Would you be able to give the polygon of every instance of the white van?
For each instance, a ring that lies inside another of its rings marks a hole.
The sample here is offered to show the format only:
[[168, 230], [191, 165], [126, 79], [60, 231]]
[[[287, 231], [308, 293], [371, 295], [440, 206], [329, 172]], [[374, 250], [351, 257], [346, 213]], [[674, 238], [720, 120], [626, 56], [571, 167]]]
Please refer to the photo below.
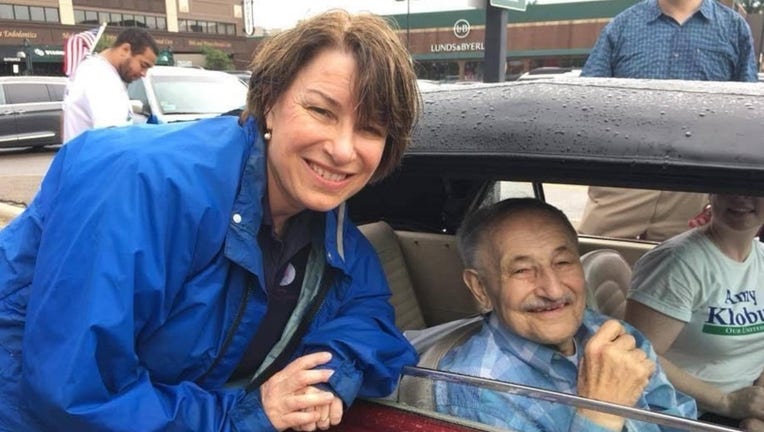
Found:
[[237, 77], [223, 72], [193, 68], [166, 66], [156, 66], [148, 70], [147, 76], [129, 83], [128, 93], [132, 103], [136, 122], [163, 123], [194, 120], [218, 115], [236, 109], [243, 108], [246, 102], [247, 88]]

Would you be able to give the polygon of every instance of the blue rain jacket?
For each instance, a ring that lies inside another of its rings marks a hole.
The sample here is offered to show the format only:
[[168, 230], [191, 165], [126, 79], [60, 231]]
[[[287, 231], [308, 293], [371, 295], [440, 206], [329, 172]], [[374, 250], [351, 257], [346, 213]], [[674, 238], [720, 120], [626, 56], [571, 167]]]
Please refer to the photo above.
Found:
[[[31, 206], [0, 233], [0, 431], [265, 431], [274, 429], [264, 413], [258, 389], [226, 383], [257, 328], [266, 307], [261, 254], [255, 238], [262, 218], [261, 202], [265, 191], [265, 148], [252, 118], [241, 127], [236, 117], [226, 116], [197, 122], [94, 130], [82, 135], [59, 150]], [[334, 355], [327, 367], [335, 370], [328, 385], [349, 406], [356, 396], [379, 397], [392, 392], [402, 367], [416, 362], [416, 354], [396, 328], [383, 270], [369, 242], [346, 220], [343, 207], [325, 214], [325, 230], [316, 237], [298, 306], [284, 333], [293, 332], [315, 303], [322, 275], [334, 273], [330, 287], [291, 358], [325, 349]], [[265, 360], [269, 362], [285, 347], [283, 338]]]

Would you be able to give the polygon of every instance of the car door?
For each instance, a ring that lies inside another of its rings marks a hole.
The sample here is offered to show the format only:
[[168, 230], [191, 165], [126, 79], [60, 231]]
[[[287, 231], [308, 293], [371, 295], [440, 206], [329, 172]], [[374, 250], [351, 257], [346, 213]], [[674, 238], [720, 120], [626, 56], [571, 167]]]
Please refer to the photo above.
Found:
[[5, 96], [8, 103], [13, 104], [16, 121], [18, 146], [40, 146], [60, 144], [61, 106], [61, 101], [52, 101], [48, 88], [45, 83], [8, 83], [5, 87]]
[[17, 138], [16, 119], [13, 106], [6, 101], [5, 92], [5, 84], [0, 85], [0, 147], [12, 147], [16, 146]]

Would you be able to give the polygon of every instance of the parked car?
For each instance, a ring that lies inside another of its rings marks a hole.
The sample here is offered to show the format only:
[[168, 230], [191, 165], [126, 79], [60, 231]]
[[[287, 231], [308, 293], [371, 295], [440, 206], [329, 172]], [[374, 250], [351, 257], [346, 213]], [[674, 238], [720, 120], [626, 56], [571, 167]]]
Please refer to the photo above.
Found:
[[[643, 410], [623, 410], [583, 398], [486, 379], [478, 380], [437, 370], [438, 362], [448, 349], [461, 343], [470, 334], [460, 320], [478, 315], [480, 310], [461, 280], [462, 266], [456, 252], [454, 234], [465, 215], [478, 207], [506, 197], [527, 194], [552, 202], [550, 191], [562, 188], [566, 200], [570, 191], [590, 185], [762, 195], [764, 191], [764, 151], [761, 120], [764, 109], [764, 88], [760, 84], [572, 78], [491, 84], [435, 87], [423, 93], [425, 112], [399, 170], [392, 177], [364, 189], [349, 202], [350, 215], [375, 246], [391, 287], [397, 326], [403, 330], [415, 330], [446, 323], [455, 324], [421, 350], [419, 365], [407, 368], [396, 394], [384, 400], [356, 400], [335, 431], [495, 431], [499, 429], [438, 413], [433, 410], [433, 384], [441, 379], [548, 400], [576, 407], [592, 403], [589, 407], [658, 423], [667, 421], [691, 431], [728, 431], [732, 429], [684, 419], [659, 417]], [[613, 248], [625, 257], [627, 264], [616, 270], [628, 279], [631, 264], [656, 243], [580, 235], [581, 254]], [[609, 301], [624, 302], [623, 280], [612, 292], [593, 292], [588, 305], [617, 317], [618, 311], [604, 306]], [[603, 269], [583, 263], [589, 280]]]
[[248, 87], [251, 76], [251, 71], [247, 70], [227, 70], [223, 72], [225, 72], [232, 75], [237, 77], [238, 78], [245, 84], [246, 84]]
[[520, 75], [516, 80], [530, 80], [547, 79], [563, 77], [579, 77], [582, 69], [575, 69], [571, 67], [540, 67], [531, 70]]
[[33, 76], [7, 76], [0, 78], [0, 147], [35, 147], [61, 144], [62, 103], [66, 85], [67, 79], [63, 77]]
[[133, 82], [128, 85], [128, 93], [133, 105], [133, 110], [136, 114], [136, 122], [161, 123], [192, 120], [213, 116], [243, 107], [246, 102], [247, 86], [234, 76], [223, 72], [202, 69], [167, 66], [155, 66], [149, 70], [146, 76]]

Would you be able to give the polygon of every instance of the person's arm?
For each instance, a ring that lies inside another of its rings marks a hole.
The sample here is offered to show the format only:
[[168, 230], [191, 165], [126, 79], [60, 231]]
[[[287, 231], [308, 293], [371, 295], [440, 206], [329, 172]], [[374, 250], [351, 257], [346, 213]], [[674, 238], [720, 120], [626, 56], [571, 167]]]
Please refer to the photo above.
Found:
[[614, 47], [610, 35], [611, 28], [612, 23], [605, 26], [601, 32], [594, 47], [593, 47], [581, 72], [581, 76], [594, 77], [610, 77], [614, 76], [612, 60]]
[[[744, 430], [750, 432], [764, 432], [764, 420], [760, 420], [755, 418], [750, 418], [750, 417], [741, 421], [739, 427]], [[755, 380], [754, 385], [759, 386], [764, 386], [764, 372], [763, 370], [759, 377]]]
[[752, 418], [748, 418], [741, 421], [739, 427], [747, 432], [764, 432], [764, 421], [758, 419]]
[[752, 34], [750, 28], [744, 19], [739, 18], [738, 45], [739, 54], [737, 63], [735, 80], [745, 82], [757, 82], [758, 78], [754, 48], [754, 44]]
[[[147, 173], [153, 162], [127, 156], [112, 160], [108, 170], [92, 163], [92, 146], [102, 144], [90, 134], [91, 148], [81, 144], [87, 140], [76, 139], [59, 151], [47, 176], [62, 174], [60, 180], [46, 178], [38, 199], [42, 232], [29, 299], [23, 349], [22, 403], [34, 409], [41, 422], [56, 430], [99, 431], [153, 431], [166, 430], [265, 431], [278, 429], [278, 421], [308, 422], [315, 416], [289, 417], [278, 411], [288, 391], [327, 380], [327, 373], [311, 370], [321, 363], [309, 362], [293, 366], [294, 371], [275, 375], [268, 396], [261, 397], [261, 390], [246, 393], [241, 389], [206, 389], [189, 380], [160, 381], [141, 362], [141, 339], [162, 323], [163, 305], [171, 304], [170, 293], [187, 281], [196, 244], [201, 215], [189, 210], [175, 188], [160, 188], [155, 177]], [[325, 392], [320, 396], [291, 397], [292, 410], [325, 402]], [[266, 414], [265, 404], [278, 418]], [[117, 139], [115, 133], [109, 133], [108, 139]]]
[[130, 118], [130, 107], [123, 103], [122, 88], [118, 87], [121, 83], [112, 83], [110, 80], [107, 84], [113, 84], [109, 86], [104, 85], [102, 77], [94, 77], [92, 82], [98, 85], [91, 84], [84, 87], [84, 92], [83, 96], [87, 104], [89, 114], [92, 124], [92, 128], [99, 128], [115, 126], [122, 126], [131, 124]]
[[334, 358], [325, 366], [335, 371], [329, 381], [329, 385], [348, 407], [357, 395], [365, 397], [382, 397], [391, 393], [397, 384], [402, 367], [415, 364], [417, 359], [416, 352], [395, 326], [393, 309], [389, 301], [390, 293], [382, 267], [372, 247], [362, 238], [354, 248], [354, 253], [360, 255], [352, 265], [350, 278], [343, 278], [336, 292], [343, 303], [337, 316], [314, 326], [305, 337], [303, 343], [305, 352], [324, 351], [332, 352]]
[[678, 390], [694, 398], [701, 409], [732, 418], [756, 417], [764, 419], [764, 398], [764, 387], [747, 387], [731, 393], [727, 393], [710, 384], [688, 373], [665, 358], [663, 354], [668, 350], [684, 327], [686, 323], [672, 318], [634, 300], [628, 300], [627, 305], [625, 319], [644, 334], [651, 342], [659, 357], [659, 361], [669, 380]]

